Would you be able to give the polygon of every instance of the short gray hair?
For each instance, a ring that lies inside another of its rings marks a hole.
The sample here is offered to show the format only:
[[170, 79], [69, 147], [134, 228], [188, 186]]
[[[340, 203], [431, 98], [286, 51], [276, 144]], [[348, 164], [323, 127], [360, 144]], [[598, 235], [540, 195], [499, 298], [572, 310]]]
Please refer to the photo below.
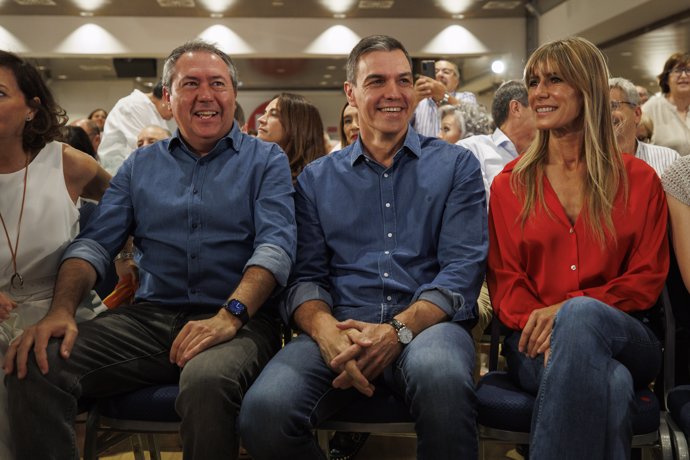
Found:
[[528, 98], [527, 89], [523, 81], [509, 80], [500, 86], [495, 93], [491, 109], [492, 118], [496, 126], [500, 128], [508, 118], [510, 105], [511, 100], [516, 100], [524, 107], [528, 107]]
[[438, 110], [439, 121], [442, 122], [444, 118], [450, 115], [453, 115], [455, 119], [457, 126], [460, 128], [461, 136], [463, 139], [466, 128], [465, 119], [463, 115], [463, 108], [459, 105], [444, 105]]
[[636, 88], [634, 84], [630, 81], [624, 78], [620, 77], [615, 77], [613, 78], [609, 78], [609, 89], [618, 88], [624, 93], [628, 103], [632, 104], [633, 107], [639, 106], [640, 102], [640, 98]]
[[173, 50], [165, 60], [162, 79], [162, 85], [170, 91], [176, 63], [183, 54], [190, 52], [201, 51], [216, 55], [221, 58], [228, 68], [234, 90], [237, 91], [237, 72], [235, 66], [230, 57], [215, 45], [200, 39], [196, 39], [187, 42]]
[[396, 39], [392, 37], [384, 35], [372, 35], [362, 39], [352, 50], [349, 55], [346, 65], [346, 77], [348, 82], [356, 87], [357, 69], [360, 58], [367, 53], [375, 51], [389, 51], [401, 50], [404, 54], [412, 71], [412, 61], [405, 47]]

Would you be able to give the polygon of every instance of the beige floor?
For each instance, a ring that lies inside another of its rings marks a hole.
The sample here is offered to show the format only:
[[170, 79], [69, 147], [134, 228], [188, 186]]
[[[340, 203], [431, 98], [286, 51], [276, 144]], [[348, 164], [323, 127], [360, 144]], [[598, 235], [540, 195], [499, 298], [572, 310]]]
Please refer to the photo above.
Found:
[[[356, 460], [415, 460], [416, 439], [409, 437], [371, 436], [356, 458]], [[512, 447], [503, 445], [492, 445], [487, 447], [486, 460], [502, 460], [507, 459], [520, 460], [523, 458], [512, 451]], [[133, 460], [134, 456], [130, 453], [120, 453], [100, 458], [103, 460]], [[182, 460], [182, 455], [178, 452], [163, 452], [161, 456], [163, 460]], [[174, 449], [174, 446], [167, 446], [170, 448]], [[166, 442], [170, 445], [170, 439]]]

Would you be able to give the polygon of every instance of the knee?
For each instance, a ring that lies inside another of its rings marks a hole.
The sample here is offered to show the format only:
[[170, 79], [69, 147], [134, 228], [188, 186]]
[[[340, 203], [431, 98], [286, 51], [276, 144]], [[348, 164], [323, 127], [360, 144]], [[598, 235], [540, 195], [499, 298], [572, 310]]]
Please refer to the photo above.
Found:
[[576, 297], [565, 302], [557, 313], [555, 323], [554, 329], [558, 328], [563, 333], [566, 331], [572, 331], [578, 335], [582, 335], [583, 330], [598, 330], [602, 324], [606, 322], [606, 315], [611, 311], [611, 307], [597, 300], [587, 297]]
[[180, 413], [184, 413], [202, 408], [204, 411], [213, 410], [238, 414], [243, 394], [243, 387], [238, 376], [232, 373], [224, 373], [213, 366], [198, 365], [192, 359], [184, 368], [180, 376], [179, 387], [179, 393], [176, 404]]

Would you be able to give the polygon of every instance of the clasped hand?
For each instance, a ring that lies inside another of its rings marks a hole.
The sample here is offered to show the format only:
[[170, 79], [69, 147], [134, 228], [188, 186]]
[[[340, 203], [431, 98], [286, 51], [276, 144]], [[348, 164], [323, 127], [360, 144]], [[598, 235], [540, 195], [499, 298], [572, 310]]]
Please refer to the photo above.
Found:
[[369, 323], [353, 320], [347, 320], [336, 324], [339, 333], [328, 349], [322, 348], [322, 354], [331, 369], [340, 374], [332, 382], [334, 388], [345, 389], [353, 387], [366, 396], [372, 396], [376, 387], [370, 382], [382, 373], [384, 369], [396, 359], [402, 350], [394, 330], [391, 325]]

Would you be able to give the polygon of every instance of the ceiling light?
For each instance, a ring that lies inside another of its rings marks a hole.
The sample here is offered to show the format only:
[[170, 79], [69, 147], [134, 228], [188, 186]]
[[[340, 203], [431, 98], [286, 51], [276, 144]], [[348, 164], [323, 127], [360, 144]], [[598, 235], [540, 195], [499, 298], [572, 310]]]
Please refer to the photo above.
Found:
[[342, 19], [346, 18], [346, 14], [342, 13], [337, 13], [332, 16], [336, 19]]
[[60, 80], [64, 80], [68, 78], [67, 75], [63, 74], [59, 74], [61, 75], [57, 75], [56, 78]]
[[272, 6], [276, 7], [280, 7], [284, 6], [284, 2], [282, 1], [273, 1], [272, 4]]
[[324, 81], [322, 81], [321, 80], [320, 85], [324, 86], [328, 84], [328, 82]]
[[454, 19], [464, 19], [465, 15], [463, 14], [453, 14], [452, 17]]
[[505, 70], [505, 65], [503, 61], [501, 60], [496, 60], [492, 62], [491, 66], [491, 70], [496, 74], [502, 74]]
[[325, 68], [328, 70], [335, 70], [337, 67], [334, 65], [329, 65]]
[[174, 8], [178, 7], [189, 8], [194, 8], [195, 4], [194, 0], [157, 0], [159, 6], [166, 8]]
[[360, 0], [357, 6], [361, 9], [390, 9], [395, 4], [394, 0]]
[[93, 12], [83, 11], [81, 13], [80, 11], [80, 16], [83, 17], [93, 17], [94, 15], [94, 13]]
[[522, 4], [523, 2], [519, 0], [493, 0], [489, 1], [482, 6], [482, 9], [489, 10], [511, 10], [516, 8]]
[[324, 79], [328, 79], [332, 78], [332, 75], [330, 74], [324, 74], [323, 77]]
[[223, 18], [223, 14], [221, 13], [211, 13], [210, 16], [212, 18]]
[[18, 4], [24, 6], [54, 6], [56, 5], [54, 1], [52, 0], [13, 0]]

